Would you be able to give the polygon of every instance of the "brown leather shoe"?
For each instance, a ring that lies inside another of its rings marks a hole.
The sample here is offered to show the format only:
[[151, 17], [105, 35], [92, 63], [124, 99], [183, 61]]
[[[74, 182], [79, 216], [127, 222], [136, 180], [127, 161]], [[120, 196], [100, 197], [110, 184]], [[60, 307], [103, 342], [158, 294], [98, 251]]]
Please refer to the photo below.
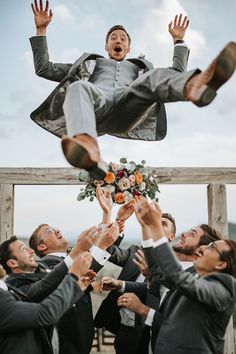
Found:
[[64, 135], [61, 142], [62, 146], [63, 152], [67, 160], [71, 165], [75, 167], [82, 168], [88, 171], [91, 177], [99, 180], [104, 178], [106, 174], [107, 170], [105, 163], [101, 159], [98, 145], [97, 140], [88, 135], [84, 134], [80, 134], [73, 138]]
[[200, 107], [207, 105], [215, 98], [216, 92], [232, 75], [235, 69], [236, 63], [236, 42], [229, 42], [226, 46], [214, 60], [207, 69], [199, 74], [194, 75], [187, 83], [184, 90], [184, 95], [187, 101], [192, 101], [196, 105]]

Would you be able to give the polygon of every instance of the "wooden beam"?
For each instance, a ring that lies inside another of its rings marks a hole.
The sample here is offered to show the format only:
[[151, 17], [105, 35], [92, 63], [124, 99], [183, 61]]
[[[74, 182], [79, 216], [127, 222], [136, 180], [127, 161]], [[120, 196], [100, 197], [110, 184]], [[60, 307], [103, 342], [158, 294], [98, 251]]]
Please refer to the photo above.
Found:
[[228, 238], [229, 237], [228, 232], [227, 210], [226, 191], [226, 187], [224, 184], [214, 185], [210, 184], [207, 189], [208, 199], [208, 219], [209, 225], [213, 227], [217, 230], [221, 232], [224, 236]]
[[10, 184], [1, 184], [0, 187], [0, 243], [10, 238], [13, 234], [14, 224], [13, 225], [14, 215], [14, 185]]
[[[0, 168], [0, 184], [31, 185], [77, 185], [82, 184], [78, 179], [79, 169], [73, 168]], [[162, 168], [149, 167], [145, 169], [152, 172], [156, 177], [158, 183], [161, 184], [236, 184], [236, 168]]]
[[[218, 185], [209, 185], [207, 190], [208, 194], [208, 221], [209, 225], [213, 227], [217, 230], [221, 232], [226, 238], [229, 238], [228, 226], [227, 215], [227, 209], [226, 190], [226, 186], [222, 184]], [[235, 354], [233, 321], [233, 318], [231, 317], [226, 333], [225, 340], [224, 354]]]

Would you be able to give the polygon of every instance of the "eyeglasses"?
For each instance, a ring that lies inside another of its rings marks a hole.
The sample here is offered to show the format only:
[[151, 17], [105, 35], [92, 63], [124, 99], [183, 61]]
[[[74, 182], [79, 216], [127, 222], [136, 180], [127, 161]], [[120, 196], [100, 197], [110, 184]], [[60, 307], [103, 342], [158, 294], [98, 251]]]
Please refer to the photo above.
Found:
[[51, 234], [56, 232], [58, 230], [52, 227], [48, 227], [45, 231], [45, 233], [47, 236]]
[[221, 260], [226, 261], [226, 259], [224, 255], [219, 251], [215, 243], [216, 242], [210, 242], [212, 243], [208, 244], [206, 248], [210, 249], [214, 249], [218, 254], [220, 256]]
[[[44, 233], [46, 237], [52, 234], [55, 234], [57, 231], [58, 230], [52, 227], [48, 227], [44, 232]], [[39, 242], [39, 244], [44, 244], [44, 240], [42, 238]]]

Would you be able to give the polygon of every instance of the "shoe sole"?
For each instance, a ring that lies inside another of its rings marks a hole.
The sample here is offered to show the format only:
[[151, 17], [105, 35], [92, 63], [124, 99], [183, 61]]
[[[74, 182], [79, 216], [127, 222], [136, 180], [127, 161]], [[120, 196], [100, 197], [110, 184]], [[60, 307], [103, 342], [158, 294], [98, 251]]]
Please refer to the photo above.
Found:
[[197, 96], [198, 96], [194, 102], [194, 104], [200, 107], [205, 106], [212, 102], [216, 95], [217, 95], [216, 91], [233, 75], [236, 65], [236, 43], [230, 42], [221, 52], [216, 59], [215, 67], [211, 78], [207, 84], [202, 86], [198, 91]]
[[103, 179], [106, 175], [106, 169], [105, 164], [101, 161], [93, 161], [90, 156], [87, 150], [77, 143], [73, 141], [68, 138], [64, 138], [61, 143], [64, 155], [68, 162], [73, 166], [77, 168], [81, 168], [86, 170], [88, 171], [90, 176], [94, 179], [99, 179], [97, 180]]

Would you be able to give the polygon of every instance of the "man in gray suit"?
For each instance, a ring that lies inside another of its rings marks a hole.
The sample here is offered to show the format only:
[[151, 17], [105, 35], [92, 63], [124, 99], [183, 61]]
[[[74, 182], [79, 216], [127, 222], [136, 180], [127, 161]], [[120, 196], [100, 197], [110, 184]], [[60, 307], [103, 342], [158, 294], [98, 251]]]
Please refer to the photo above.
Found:
[[[94, 178], [99, 179], [104, 177], [106, 169], [101, 159], [97, 141], [97, 135], [108, 134], [126, 138], [149, 140], [162, 140], [166, 134], [166, 118], [164, 102], [191, 101], [200, 107], [209, 104], [215, 96], [217, 90], [233, 73], [236, 63], [236, 43], [229, 43], [207, 70], [201, 73], [199, 69], [186, 72], [189, 51], [183, 42], [188, 23], [187, 17], [175, 16], [174, 21], [169, 24], [169, 30], [174, 42], [174, 48], [173, 63], [171, 68], [153, 68], [152, 64], [143, 58], [125, 59], [130, 50], [131, 39], [125, 28], [120, 25], [113, 26], [107, 34], [105, 49], [108, 53], [108, 60], [96, 54], [85, 53], [73, 64], [50, 63], [46, 39], [46, 29], [52, 18], [52, 12], [47, 1], [44, 10], [42, 0], [38, 4], [36, 0], [32, 6], [37, 31], [35, 36], [30, 39], [32, 47], [36, 74], [49, 80], [60, 82], [58, 86], [42, 104], [31, 114], [31, 118], [39, 125], [60, 137], [64, 134], [69, 135], [62, 138], [62, 146], [65, 156], [71, 165], [87, 169]], [[93, 70], [90, 66], [92, 60]]]
[[161, 224], [161, 211], [157, 203], [151, 204], [145, 199], [141, 199], [135, 206], [137, 217], [142, 227], [143, 240], [153, 239], [153, 256], [160, 268], [161, 274], [160, 280], [164, 285], [173, 290], [174, 301], [170, 301], [164, 312], [156, 343], [155, 353], [162, 354], [185, 354], [201, 353], [222, 354], [224, 346], [224, 335], [235, 305], [236, 295], [236, 242], [229, 240], [220, 240], [210, 243], [209, 245], [201, 246], [198, 252], [198, 259], [194, 261], [194, 266], [199, 277], [183, 271], [176, 257], [163, 236], [163, 232]]

